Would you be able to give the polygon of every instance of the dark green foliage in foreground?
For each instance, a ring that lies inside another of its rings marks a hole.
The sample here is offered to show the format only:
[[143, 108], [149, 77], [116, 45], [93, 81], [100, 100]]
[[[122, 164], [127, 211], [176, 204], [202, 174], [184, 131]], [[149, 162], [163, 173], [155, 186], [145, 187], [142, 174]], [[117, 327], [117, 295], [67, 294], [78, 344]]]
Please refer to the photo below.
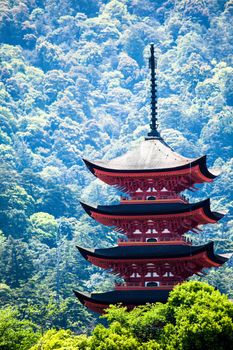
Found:
[[72, 332], [68, 330], [60, 330], [58, 331], [54, 330], [50, 330], [46, 332], [46, 333], [38, 342], [35, 346], [34, 346], [29, 350], [52, 350], [50, 349], [59, 350], [84, 350], [89, 349], [89, 340], [87, 336], [83, 335], [78, 335], [72, 334]]
[[76, 349], [95, 350], [164, 350], [223, 350], [230, 349], [233, 339], [233, 304], [223, 295], [207, 284], [198, 282], [187, 282], [173, 289], [166, 304], [160, 304], [148, 305], [135, 308], [132, 312], [127, 312], [125, 308], [112, 306], [104, 317], [108, 320], [109, 326], [97, 325], [89, 338], [83, 335], [76, 336], [68, 331], [48, 331], [31, 350], [40, 350], [43, 343], [43, 350], [58, 349], [63, 349], [72, 350]]
[[22, 321], [18, 319], [19, 313], [15, 310], [9, 307], [5, 309], [0, 309], [0, 350], [26, 350], [30, 348], [32, 344], [36, 342], [40, 335], [38, 331], [38, 327], [30, 322], [26, 320]]

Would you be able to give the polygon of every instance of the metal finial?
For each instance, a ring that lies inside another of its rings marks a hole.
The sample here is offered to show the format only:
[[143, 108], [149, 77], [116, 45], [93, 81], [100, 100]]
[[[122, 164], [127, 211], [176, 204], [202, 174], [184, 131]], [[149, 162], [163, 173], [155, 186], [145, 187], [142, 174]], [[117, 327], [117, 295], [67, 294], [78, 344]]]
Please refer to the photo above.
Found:
[[157, 129], [158, 126], [157, 121], [157, 98], [156, 91], [157, 93], [156, 74], [155, 70], [157, 67], [157, 62], [154, 55], [154, 44], [150, 44], [150, 52], [151, 54], [149, 60], [149, 66], [151, 70], [151, 121], [150, 126], [151, 130], [148, 134], [148, 135], [147, 139], [161, 139], [161, 137]]

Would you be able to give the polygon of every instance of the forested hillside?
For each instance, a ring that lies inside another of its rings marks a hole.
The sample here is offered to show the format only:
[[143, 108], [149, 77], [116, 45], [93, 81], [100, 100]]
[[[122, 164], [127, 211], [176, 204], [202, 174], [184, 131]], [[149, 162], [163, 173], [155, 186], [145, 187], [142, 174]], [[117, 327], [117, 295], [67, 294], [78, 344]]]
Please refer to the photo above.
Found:
[[[88, 247], [106, 247], [116, 243], [117, 235], [88, 218], [79, 205], [79, 199], [92, 204], [109, 204], [117, 201], [118, 193], [94, 178], [83, 165], [82, 156], [91, 159], [109, 159], [119, 155], [139, 141], [147, 134], [150, 115], [149, 97], [148, 44], [154, 41], [158, 65], [159, 125], [164, 139], [178, 152], [186, 156], [195, 157], [207, 154], [209, 167], [221, 168], [222, 173], [214, 183], [201, 186], [195, 194], [187, 193], [192, 201], [212, 197], [212, 208], [227, 212], [219, 224], [207, 226], [199, 236], [195, 235], [192, 240], [199, 244], [213, 239], [217, 253], [233, 252], [232, 205], [233, 198], [232, 147], [233, 120], [232, 116], [233, 96], [232, 61], [233, 29], [233, 0], [156, 0], [1, 0], [0, 5], [0, 101], [0, 170], [0, 307], [12, 306], [22, 319], [31, 321], [44, 331], [53, 327], [69, 329], [77, 333], [88, 332], [96, 324], [97, 316], [89, 312], [75, 299], [72, 290], [101, 291], [110, 289], [114, 280], [106, 273], [85, 262], [74, 247], [78, 244]], [[231, 261], [222, 268], [209, 270], [204, 279], [232, 298], [233, 267]]]

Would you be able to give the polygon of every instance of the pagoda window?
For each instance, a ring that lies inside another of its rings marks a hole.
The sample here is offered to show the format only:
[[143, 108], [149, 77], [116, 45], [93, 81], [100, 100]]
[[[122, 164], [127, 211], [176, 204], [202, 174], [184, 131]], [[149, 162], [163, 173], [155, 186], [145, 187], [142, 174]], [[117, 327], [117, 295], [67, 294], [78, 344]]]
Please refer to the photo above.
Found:
[[137, 229], [132, 233], [137, 234], [141, 234], [142, 232], [138, 229]]
[[156, 242], [159, 240], [156, 238], [149, 238], [145, 241], [150, 242]]
[[167, 272], [162, 276], [165, 277], [173, 277], [174, 276], [171, 272]]
[[148, 233], [157, 233], [156, 229], [149, 229], [145, 232]]
[[135, 191], [138, 193], [139, 192], [144, 192], [139, 188]]
[[156, 200], [156, 197], [154, 196], [149, 196], [148, 195], [147, 200]]
[[155, 272], [151, 272], [153, 271], [149, 272], [144, 276], [147, 277], [159, 277], [159, 275]]
[[164, 186], [161, 191], [162, 192], [168, 192], [168, 191]]
[[148, 287], [158, 287], [159, 286], [159, 282], [155, 281], [151, 281], [149, 282], [145, 282], [145, 286]]
[[164, 233], [169, 233], [171, 232], [167, 229], [165, 229], [161, 232]]
[[144, 277], [153, 277], [152, 272], [148, 272]]
[[159, 275], [155, 272], [153, 272], [152, 275], [154, 277], [159, 277]]
[[141, 277], [141, 275], [135, 271], [136, 272], [131, 273], [133, 274], [129, 276], [133, 278], [140, 277]]

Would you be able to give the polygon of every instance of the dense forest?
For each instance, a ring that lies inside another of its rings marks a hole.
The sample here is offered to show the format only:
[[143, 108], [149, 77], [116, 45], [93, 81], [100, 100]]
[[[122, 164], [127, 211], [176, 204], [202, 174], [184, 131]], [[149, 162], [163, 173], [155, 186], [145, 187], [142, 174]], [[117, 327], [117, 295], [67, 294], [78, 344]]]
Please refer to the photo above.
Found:
[[[195, 157], [207, 154], [209, 167], [221, 168], [222, 173], [213, 183], [199, 186], [199, 191], [185, 194], [192, 202], [210, 197], [212, 208], [227, 213], [218, 225], [208, 225], [201, 234], [192, 236], [193, 242], [199, 244], [212, 240], [218, 253], [229, 253], [233, 251], [232, 204], [233, 199], [232, 144], [233, 119], [232, 114], [233, 99], [232, 60], [233, 30], [233, 0], [156, 0], [0, 0], [0, 101], [0, 292], [0, 304], [2, 313], [27, 324], [32, 324], [42, 332], [55, 328], [62, 332], [89, 333], [99, 321], [98, 316], [84, 308], [73, 295], [73, 289], [84, 291], [104, 291], [112, 288], [114, 281], [109, 274], [85, 262], [74, 247], [78, 244], [88, 247], [107, 247], [116, 243], [117, 234], [92, 221], [82, 210], [79, 200], [92, 204], [108, 204], [117, 202], [119, 193], [95, 178], [83, 165], [82, 156], [91, 159], [108, 159], [118, 156], [141, 140], [148, 131], [150, 108], [148, 57], [149, 43], [154, 42], [157, 59], [159, 127], [166, 142], [184, 156]], [[233, 298], [233, 267], [231, 259], [223, 268], [208, 270], [202, 279]]]
[[17, 314], [10, 308], [0, 311], [0, 335], [5, 334], [0, 339], [0, 349], [5, 350], [178, 350], [230, 350], [233, 340], [233, 302], [229, 301], [226, 295], [222, 295], [211, 286], [205, 283], [196, 281], [190, 281], [175, 287], [170, 294], [168, 301], [164, 304], [159, 303], [140, 306], [129, 312], [123, 307], [111, 306], [103, 317], [108, 321], [108, 325], [98, 324], [90, 335], [84, 334], [77, 334], [69, 330], [62, 329], [58, 330], [54, 329], [49, 330], [42, 335], [36, 326], [26, 320], [22, 321], [17, 318]]

